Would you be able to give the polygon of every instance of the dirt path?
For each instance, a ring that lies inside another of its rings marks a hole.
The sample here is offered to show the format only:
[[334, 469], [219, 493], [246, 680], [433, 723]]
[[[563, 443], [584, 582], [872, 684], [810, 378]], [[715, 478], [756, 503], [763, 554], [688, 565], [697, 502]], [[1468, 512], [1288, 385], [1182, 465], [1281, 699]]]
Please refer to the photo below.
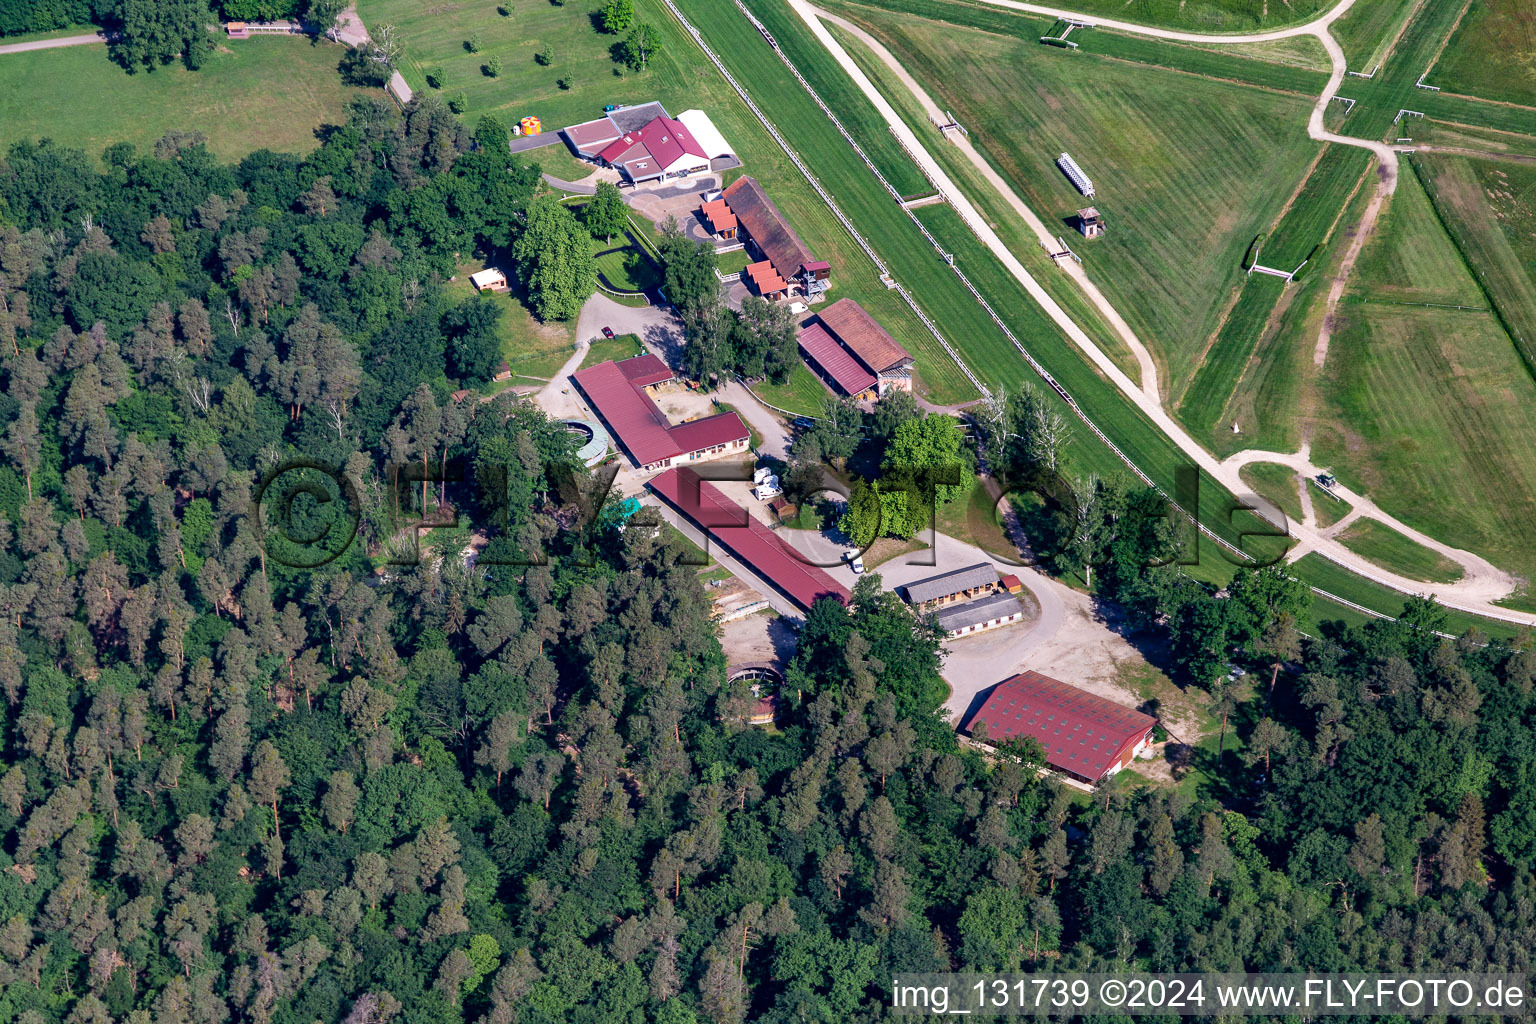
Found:
[[1262, 42], [1306, 35], [1316, 35], [1347, 12], [1356, 0], [1344, 0], [1327, 12], [1310, 22], [1266, 32], [1228, 35], [1174, 30], [1142, 25], [1013, 0], [981, 0], [991, 5], [1087, 23], [1099, 27], [1158, 38], [1179, 41], [1229, 44]]
[[[1235, 495], [1250, 491], [1239, 475], [1240, 467], [1250, 461], [1282, 462], [1308, 478], [1324, 470], [1311, 462], [1308, 446], [1296, 453], [1242, 452], [1221, 462], [1189, 436], [1162, 406], [1149, 353], [1099, 291], [1086, 287], [1086, 275], [1078, 279], [1089, 297], [1129, 343], [1143, 369], [1140, 386], [1131, 380], [1034, 279], [823, 22], [830, 20], [851, 32], [894, 72], [926, 109], [937, 111], [937, 105], [888, 50], [859, 29], [803, 0], [788, 0], [792, 8], [873, 105], [959, 215], [1086, 357], [1157, 425], [1189, 459]], [[1367, 578], [1406, 593], [1431, 593], [1445, 605], [1504, 620], [1536, 624], [1536, 615], [1512, 612], [1492, 603], [1513, 593], [1520, 582], [1479, 556], [1435, 540], [1388, 515], [1368, 499], [1340, 487], [1359, 513], [1377, 520], [1462, 565], [1465, 576], [1455, 584], [1431, 584], [1397, 575], [1373, 565], [1312, 524], [1292, 524], [1290, 529], [1299, 542], [1293, 552], [1315, 551]], [[1236, 36], [1212, 36], [1158, 29], [1095, 18], [1011, 0], [985, 0], [995, 5], [1081, 20], [1141, 35], [1206, 43], [1254, 42], [1305, 35], [1317, 36], [1331, 57], [1332, 75], [1309, 115], [1308, 134], [1315, 140], [1370, 149], [1379, 159], [1377, 192], [1358, 226], [1353, 256], [1372, 231], [1384, 201], [1395, 191], [1398, 173], [1397, 151], [1383, 143], [1340, 135], [1325, 129], [1323, 114], [1346, 74], [1344, 51], [1326, 28], [1352, 6], [1354, 0], [1345, 0], [1314, 22], [1273, 32]], [[972, 146], [961, 149], [993, 187], [1040, 233], [1044, 225]], [[1341, 296], [1348, 275], [1341, 275], [1329, 297], [1332, 304]]]
[[4, 54], [101, 43], [106, 43], [108, 39], [105, 33], [99, 31], [94, 33], [0, 45], [0, 55]]
[[[1073, 260], [1059, 264], [1096, 306], [1135, 356], [1140, 371], [1142, 391], [1156, 398], [1160, 398], [1157, 367], [1153, 356], [1088, 276], [1083, 266]], [[1025, 222], [1048, 251], [1057, 250], [1056, 235], [1021, 198], [1012, 187], [973, 146], [968, 137], [962, 135], [950, 138], [994, 189]], [[919, 102], [926, 113], [940, 124], [947, 120], [945, 113], [926, 91], [879, 41], [856, 25], [836, 15], [817, 9], [816, 17], [835, 24], [858, 39], [891, 70]]]

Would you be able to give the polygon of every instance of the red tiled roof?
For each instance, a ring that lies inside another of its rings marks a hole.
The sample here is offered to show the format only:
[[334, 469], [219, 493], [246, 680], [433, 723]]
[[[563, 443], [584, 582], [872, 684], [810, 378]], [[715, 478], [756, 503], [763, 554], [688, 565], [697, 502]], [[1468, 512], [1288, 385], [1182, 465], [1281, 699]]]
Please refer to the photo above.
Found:
[[829, 334], [818, 324], [813, 324], [799, 332], [798, 343], [805, 358], [820, 367], [848, 396], [857, 395], [875, 386], [876, 377], [866, 369]]
[[791, 277], [797, 275], [805, 264], [812, 262], [814, 258], [757, 181], [748, 175], [730, 184], [723, 192], [724, 197], [753, 241], [782, 276]]
[[654, 159], [657, 170], [664, 170], [686, 155], [691, 155], [707, 161], [708, 157], [701, 146], [686, 127], [670, 117], [658, 116], [639, 130], [626, 133], [607, 145], [598, 155], [601, 160], [610, 164], [626, 164], [639, 160]]
[[773, 294], [787, 290], [788, 286], [787, 282], [779, 275], [770, 261], [766, 260], [750, 264], [745, 269], [746, 275], [760, 294]]
[[912, 356], [883, 329], [866, 310], [851, 298], [845, 298], [833, 303], [819, 313], [821, 323], [864, 363], [872, 373], [878, 374], [912, 360]]
[[713, 231], [717, 233], [737, 227], [737, 218], [731, 211], [727, 202], [722, 198], [705, 203], [701, 206], [701, 211]]
[[631, 132], [622, 136], [610, 143], [598, 154], [598, 158], [606, 163], [615, 163], [626, 154], [628, 150], [638, 145], [640, 141], [638, 132]]
[[1054, 768], [1096, 782], [1156, 723], [1153, 718], [1036, 672], [1025, 671], [998, 684], [981, 707], [964, 725], [969, 732], [978, 721], [986, 723], [988, 742], [1001, 743], [1009, 739], [1029, 736], [1039, 741], [1045, 749], [1047, 763]]
[[711, 540], [718, 542], [797, 604], [808, 610], [818, 597], [831, 596], [846, 604], [850, 597], [849, 592], [821, 569], [809, 564], [765, 525], [691, 470], [680, 466], [666, 471], [649, 481], [648, 487], [707, 531]]
[[673, 379], [676, 374], [658, 357], [650, 352], [614, 363], [627, 380], [639, 386], [649, 386]]
[[670, 433], [680, 454], [698, 451], [708, 448], [728, 444], [751, 436], [736, 412], [728, 411], [671, 426]]
[[708, 156], [688, 128], [671, 117], [659, 116], [646, 125], [639, 133], [642, 141], [663, 167], [667, 167], [688, 154], [708, 161]]
[[576, 372], [574, 380], [613, 433], [641, 466], [646, 465], [677, 455], [677, 447], [668, 431], [669, 424], [665, 416], [652, 400], [627, 379], [618, 365], [610, 361]]
[[[642, 467], [683, 454], [748, 438], [749, 431], [735, 412], [727, 412], [675, 426], [670, 425], [664, 413], [642, 389], [645, 384], [667, 379], [673, 375], [658, 358], [648, 354], [618, 363], [606, 362], [577, 372], [573, 379], [616, 438]], [[657, 376], [665, 370], [666, 377]]]

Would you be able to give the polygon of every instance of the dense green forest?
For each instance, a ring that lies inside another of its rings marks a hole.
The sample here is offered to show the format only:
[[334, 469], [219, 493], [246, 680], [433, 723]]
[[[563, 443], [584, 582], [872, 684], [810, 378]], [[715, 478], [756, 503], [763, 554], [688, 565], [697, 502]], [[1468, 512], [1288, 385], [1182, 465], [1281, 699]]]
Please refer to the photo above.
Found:
[[[1091, 535], [1111, 556], [1096, 585], [1155, 629], [1209, 636], [1284, 664], [1274, 691], [1231, 713], [1246, 754], [1215, 769], [1216, 789], [1151, 788], [1084, 798], [1039, 777], [1027, 748], [985, 758], [942, 723], [939, 635], [864, 575], [849, 608], [823, 601], [807, 617], [776, 730], [745, 727], [751, 694], [730, 685], [697, 572], [643, 511], [622, 530], [588, 514], [568, 435], [514, 395], [455, 406], [448, 393], [484, 380], [484, 316], [442, 296], [457, 255], [501, 253], [545, 219], [534, 171], [481, 144], [440, 107], [360, 103], [307, 160], [262, 151], [223, 167], [192, 137], [169, 137], [150, 154], [114, 146], [103, 163], [45, 142], [13, 146], [0, 165], [0, 691], [0, 1024], [385, 1024], [878, 1020], [892, 973], [970, 968], [1341, 969], [1530, 967], [1536, 936], [1535, 651], [1434, 635], [1435, 609], [1307, 641], [1266, 628], [1288, 599], [1273, 575], [1245, 574], [1228, 595], [1193, 594], [1180, 578], [1140, 567], [1161, 540], [1147, 496], [1120, 490]], [[296, 569], [251, 508], [256, 482], [297, 456], [344, 467], [360, 516], [358, 542], [315, 569]], [[395, 538], [387, 465], [458, 462], [472, 471], [406, 500], [452, 505], [491, 534], [493, 555], [472, 571], [451, 555], [375, 572]]]

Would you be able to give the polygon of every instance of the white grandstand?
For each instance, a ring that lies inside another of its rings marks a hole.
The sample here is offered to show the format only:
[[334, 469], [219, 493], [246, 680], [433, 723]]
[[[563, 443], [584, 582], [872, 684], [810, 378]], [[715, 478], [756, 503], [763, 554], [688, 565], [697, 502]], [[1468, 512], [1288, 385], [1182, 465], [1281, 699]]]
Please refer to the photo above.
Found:
[[1062, 152], [1058, 158], [1057, 163], [1059, 167], [1077, 189], [1086, 197], [1095, 197], [1094, 186], [1092, 182], [1068, 153]]

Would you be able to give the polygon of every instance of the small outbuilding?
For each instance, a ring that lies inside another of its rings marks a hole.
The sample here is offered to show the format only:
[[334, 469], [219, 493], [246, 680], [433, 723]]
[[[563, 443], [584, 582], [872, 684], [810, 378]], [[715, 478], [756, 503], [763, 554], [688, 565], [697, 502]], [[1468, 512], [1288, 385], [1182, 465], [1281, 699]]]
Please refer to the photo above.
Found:
[[245, 39], [250, 37], [250, 32], [248, 24], [243, 21], [233, 21], [226, 24], [227, 37], [233, 39]]
[[476, 290], [482, 292], [505, 292], [509, 288], [507, 279], [503, 272], [495, 268], [487, 268], [470, 276], [471, 283]]
[[1088, 238], [1098, 237], [1105, 232], [1105, 222], [1095, 207], [1077, 210], [1078, 227], [1081, 233]]

